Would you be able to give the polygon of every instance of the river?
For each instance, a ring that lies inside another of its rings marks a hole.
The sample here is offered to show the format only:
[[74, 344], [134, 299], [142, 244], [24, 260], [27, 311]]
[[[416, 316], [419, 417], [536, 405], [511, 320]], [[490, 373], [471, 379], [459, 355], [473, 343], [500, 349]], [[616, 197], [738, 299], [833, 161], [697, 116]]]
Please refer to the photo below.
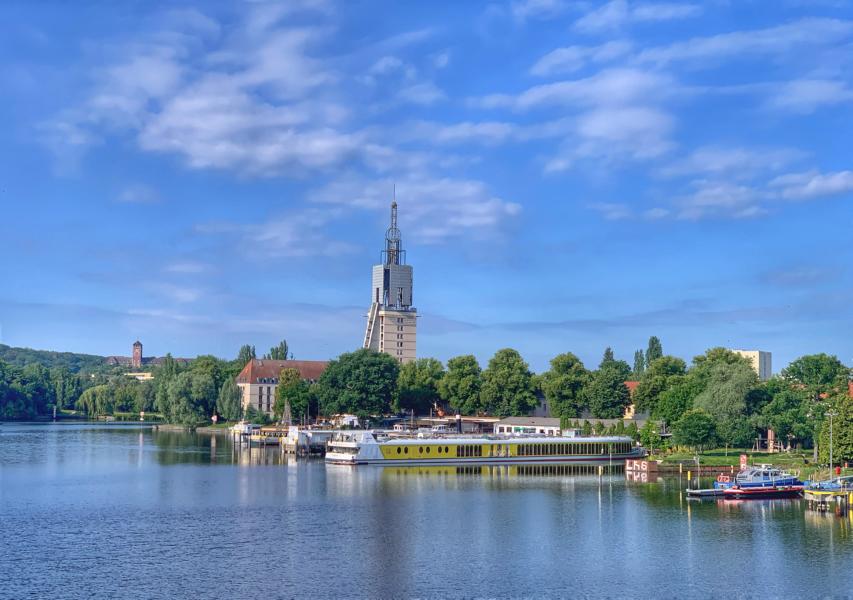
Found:
[[677, 478], [654, 484], [629, 483], [623, 475], [520, 475], [496, 469], [493, 474], [458, 474], [446, 470], [328, 466], [321, 461], [283, 457], [277, 449], [237, 450], [226, 437], [155, 432], [135, 425], [107, 424], [3, 424], [0, 428], [0, 598], [278, 598], [519, 597], [672, 598], [849, 596], [853, 591], [853, 522], [845, 518], [808, 512], [801, 501], [686, 501]]

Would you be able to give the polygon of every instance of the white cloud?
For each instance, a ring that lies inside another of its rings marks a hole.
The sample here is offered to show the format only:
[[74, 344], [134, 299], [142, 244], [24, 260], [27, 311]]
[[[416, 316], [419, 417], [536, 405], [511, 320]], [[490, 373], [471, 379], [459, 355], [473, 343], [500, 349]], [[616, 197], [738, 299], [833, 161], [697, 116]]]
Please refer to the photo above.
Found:
[[748, 55], [769, 55], [799, 52], [805, 47], [829, 45], [849, 38], [853, 30], [853, 22], [821, 18], [809, 18], [778, 26], [763, 29], [744, 31], [737, 31], [704, 37], [695, 37], [687, 41], [674, 43], [669, 45], [649, 48], [639, 53], [635, 60], [639, 63], [648, 63], [660, 66], [680, 62], [689, 62], [703, 67], [715, 59], [738, 58]]
[[198, 274], [208, 272], [212, 270], [212, 266], [206, 263], [190, 260], [185, 260], [171, 263], [165, 266], [163, 270], [168, 273], [185, 274]]
[[605, 220], [623, 220], [631, 218], [635, 215], [629, 205], [622, 203], [609, 203], [602, 202], [589, 205], [590, 208], [600, 213]]
[[143, 287], [153, 292], [179, 303], [191, 303], [196, 301], [203, 296], [203, 290], [199, 288], [165, 282], [150, 282], [143, 284]]
[[507, 107], [522, 111], [543, 107], [587, 106], [624, 104], [639, 101], [645, 102], [651, 98], [661, 101], [670, 93], [674, 92], [675, 84], [668, 75], [629, 68], [606, 69], [588, 78], [561, 81], [532, 87], [517, 95], [496, 94], [472, 101], [473, 104], [489, 108]]
[[522, 22], [532, 19], [550, 19], [560, 15], [567, 9], [567, 3], [563, 0], [515, 0], [511, 5], [510, 10], [513, 17], [518, 21]]
[[464, 122], [452, 124], [446, 124], [434, 122], [420, 122], [414, 123], [409, 127], [404, 128], [408, 133], [405, 139], [425, 140], [437, 144], [462, 144], [469, 143], [496, 144], [509, 140], [518, 130], [517, 126], [510, 123], [494, 121], [484, 121], [482, 122]]
[[596, 33], [604, 31], [619, 29], [634, 23], [667, 21], [697, 16], [702, 12], [701, 6], [690, 4], [658, 3], [641, 4], [637, 3], [630, 3], [626, 0], [613, 0], [589, 12], [575, 22], [573, 28], [578, 31], [585, 33]]
[[850, 102], [853, 102], [853, 90], [842, 81], [821, 79], [801, 79], [788, 82], [782, 85], [778, 90], [769, 100], [769, 105], [774, 108], [799, 113], [808, 114], [823, 106], [827, 106]]
[[403, 68], [405, 63], [399, 58], [395, 56], [384, 56], [379, 59], [368, 69], [368, 73], [372, 75], [384, 75]]
[[422, 82], [401, 88], [397, 94], [397, 98], [405, 102], [421, 105], [431, 105], [446, 98], [445, 93], [431, 82]]
[[598, 46], [572, 46], [555, 49], [538, 60], [531, 68], [530, 73], [537, 76], [546, 76], [570, 73], [581, 69], [590, 63], [600, 63], [612, 61], [628, 54], [633, 46], [629, 41], [614, 40]]
[[807, 200], [850, 193], [853, 194], [853, 171], [847, 170], [829, 173], [820, 173], [815, 171], [787, 174], [776, 178], [770, 182], [770, 187], [777, 189], [782, 198], [794, 200]]
[[354, 245], [328, 237], [325, 231], [327, 225], [340, 215], [339, 211], [308, 209], [281, 215], [258, 224], [210, 223], [198, 226], [199, 233], [210, 235], [221, 235], [235, 238], [236, 247], [247, 256], [256, 260], [290, 258], [321, 257], [337, 256], [353, 252], [358, 249]]
[[624, 107], [605, 107], [587, 112], [579, 117], [575, 136], [570, 136], [563, 144], [560, 152], [545, 164], [545, 172], [559, 172], [572, 168], [578, 159], [596, 159], [600, 161], [613, 162], [624, 160], [646, 160], [658, 157], [670, 150], [674, 145], [669, 139], [675, 123], [668, 114], [654, 108], [638, 106], [626, 106]]
[[349, 111], [334, 99], [339, 77], [328, 61], [311, 55], [311, 50], [329, 38], [330, 31], [321, 27], [285, 27], [279, 22], [295, 11], [327, 11], [327, 2], [300, 2], [285, 6], [257, 5], [222, 39], [208, 40], [213, 31], [203, 15], [192, 13], [189, 18], [167, 19], [167, 24], [188, 28], [180, 31], [161, 31], [151, 36], [158, 42], [129, 42], [112, 66], [99, 70], [94, 89], [85, 105], [65, 113], [44, 129], [46, 141], [55, 142], [60, 131], [76, 131], [81, 145], [117, 130], [134, 133], [142, 150], [175, 154], [184, 158], [189, 167], [227, 169], [255, 175], [300, 174], [360, 159], [367, 150], [362, 135], [345, 127]]
[[804, 152], [789, 148], [751, 148], [716, 146], [699, 146], [686, 156], [660, 169], [660, 174], [667, 177], [702, 174], [715, 176], [724, 175], [731, 179], [740, 179], [749, 178], [760, 172], [767, 171], [776, 171], [804, 157]]
[[389, 202], [389, 191], [395, 186], [400, 212], [401, 225], [405, 226], [410, 233], [407, 237], [423, 244], [437, 243], [463, 234], [475, 237], [487, 237], [493, 234], [521, 212], [521, 206], [491, 194], [486, 185], [481, 181], [413, 174], [398, 179], [370, 180], [354, 177], [338, 180], [316, 191], [309, 196], [314, 202], [330, 204], [365, 210], [386, 210]]
[[695, 191], [689, 195], [681, 198], [676, 203], [678, 208], [677, 217], [682, 219], [697, 220], [708, 218], [748, 218], [760, 216], [768, 211], [761, 205], [762, 195], [753, 188], [721, 181], [698, 180], [694, 183]]
[[136, 204], [149, 204], [158, 203], [162, 201], [160, 194], [153, 188], [149, 186], [141, 184], [134, 184], [127, 187], [118, 194], [117, 201], [121, 203]]
[[434, 54], [430, 57], [432, 62], [433, 67], [437, 69], [444, 69], [449, 65], [451, 54], [449, 50], [445, 50], [438, 53]]
[[304, 102], [281, 105], [265, 103], [253, 97], [227, 77], [213, 76], [187, 88], [164, 104], [162, 110], [150, 118], [139, 134], [140, 146], [146, 150], [183, 154], [191, 167], [233, 169], [255, 174], [271, 174], [329, 167], [357, 154], [361, 147], [361, 137], [357, 134], [345, 133], [322, 123], [333, 123], [341, 117], [334, 106]]

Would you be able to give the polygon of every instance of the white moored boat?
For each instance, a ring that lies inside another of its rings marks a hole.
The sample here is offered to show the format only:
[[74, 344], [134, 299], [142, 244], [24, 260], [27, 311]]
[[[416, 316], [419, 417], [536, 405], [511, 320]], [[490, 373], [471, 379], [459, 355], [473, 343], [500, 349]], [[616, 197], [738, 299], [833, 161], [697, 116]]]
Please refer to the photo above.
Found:
[[591, 462], [615, 463], [644, 456], [646, 452], [628, 437], [580, 437], [511, 435], [441, 436], [406, 437], [371, 431], [349, 431], [336, 433], [328, 443], [325, 460], [331, 463], [352, 464], [414, 465], [469, 464], [501, 464]]

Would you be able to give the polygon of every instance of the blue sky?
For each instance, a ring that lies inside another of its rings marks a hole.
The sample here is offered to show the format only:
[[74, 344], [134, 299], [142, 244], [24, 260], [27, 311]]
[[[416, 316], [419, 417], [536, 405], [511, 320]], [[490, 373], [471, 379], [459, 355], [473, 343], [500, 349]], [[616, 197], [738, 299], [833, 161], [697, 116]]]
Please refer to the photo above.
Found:
[[134, 338], [143, 340], [147, 355], [212, 353], [231, 358], [243, 342], [263, 350], [286, 337], [298, 358], [325, 359], [360, 346], [370, 295], [370, 267], [378, 258], [395, 183], [404, 243], [415, 274], [415, 303], [420, 311], [418, 353], [443, 359], [473, 351], [484, 363], [499, 347], [517, 347], [537, 372], [557, 353], [573, 350], [592, 368], [608, 344], [626, 361], [655, 334], [668, 352], [688, 359], [714, 345], [773, 351], [775, 371], [800, 354], [825, 351], [853, 364], [853, 221], [853, 7], [845, 2], [711, 2], [693, 3], [518, 0], [506, 3], [395, 3], [309, 1], [253, 4], [3, 2], [0, 47], [0, 151], [0, 231], [5, 249], [0, 264], [0, 341], [11, 345], [126, 355]]

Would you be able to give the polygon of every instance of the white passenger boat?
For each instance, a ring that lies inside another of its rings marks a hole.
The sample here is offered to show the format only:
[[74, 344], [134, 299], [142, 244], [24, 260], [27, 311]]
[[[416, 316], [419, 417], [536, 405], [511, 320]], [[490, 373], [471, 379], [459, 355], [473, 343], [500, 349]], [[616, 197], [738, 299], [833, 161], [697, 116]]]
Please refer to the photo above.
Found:
[[630, 437], [577, 437], [518, 435], [443, 436], [437, 435], [412, 437], [395, 436], [373, 431], [347, 431], [336, 433], [328, 443], [325, 460], [330, 463], [352, 464], [414, 465], [469, 464], [518, 464], [582, 462], [622, 463], [627, 459], [645, 457], [645, 449], [636, 445]]

